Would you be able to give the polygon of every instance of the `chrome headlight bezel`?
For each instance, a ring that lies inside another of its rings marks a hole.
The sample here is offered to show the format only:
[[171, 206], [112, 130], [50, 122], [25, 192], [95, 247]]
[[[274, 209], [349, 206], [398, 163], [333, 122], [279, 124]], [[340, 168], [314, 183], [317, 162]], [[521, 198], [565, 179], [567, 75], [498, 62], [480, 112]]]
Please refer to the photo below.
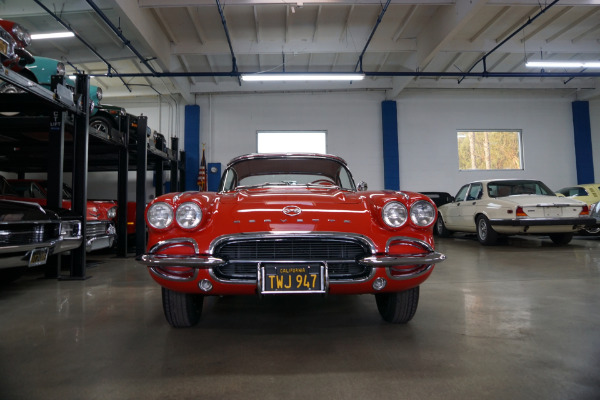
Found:
[[99, 87], [97, 87], [96, 92], [96, 96], [100, 102], [101, 99], [102, 101], [103, 95], [103, 90]]
[[31, 43], [31, 36], [30, 34], [22, 25], [15, 23], [12, 28], [12, 32], [19, 41], [24, 42], [25, 46], [29, 46]]
[[56, 69], [56, 74], [59, 75], [64, 76], [66, 71], [64, 63], [60, 62], [57, 62]]
[[117, 213], [117, 206], [114, 206], [109, 209], [108, 209], [107, 213], [108, 219], [114, 219], [116, 217]]
[[413, 224], [420, 227], [426, 227], [431, 225], [435, 222], [436, 216], [436, 212], [434, 206], [429, 202], [425, 200], [420, 200], [411, 205], [410, 212], [410, 218]]
[[174, 212], [172, 206], [167, 203], [163, 202], [156, 202], [149, 207], [146, 213], [146, 218], [149, 226], [156, 229], [164, 229], [169, 227], [172, 223], [174, 219]]
[[406, 207], [403, 203], [396, 201], [391, 201], [384, 205], [382, 212], [382, 218], [384, 222], [388, 227], [393, 228], [399, 228], [405, 225], [405, 224], [408, 219], [408, 211]]
[[194, 229], [201, 223], [203, 215], [201, 208], [197, 203], [193, 202], [186, 202], [181, 204], [177, 207], [176, 216], [175, 216], [177, 224], [184, 229]]

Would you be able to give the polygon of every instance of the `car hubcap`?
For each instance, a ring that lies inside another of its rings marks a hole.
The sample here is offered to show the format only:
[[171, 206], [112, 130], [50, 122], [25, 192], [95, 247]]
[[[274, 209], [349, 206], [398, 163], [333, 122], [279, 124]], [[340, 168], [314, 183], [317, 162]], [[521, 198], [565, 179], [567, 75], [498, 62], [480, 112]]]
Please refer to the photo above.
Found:
[[480, 220], [479, 225], [479, 234], [481, 239], [485, 240], [485, 239], [487, 236], [487, 227], [484, 221], [482, 220]]

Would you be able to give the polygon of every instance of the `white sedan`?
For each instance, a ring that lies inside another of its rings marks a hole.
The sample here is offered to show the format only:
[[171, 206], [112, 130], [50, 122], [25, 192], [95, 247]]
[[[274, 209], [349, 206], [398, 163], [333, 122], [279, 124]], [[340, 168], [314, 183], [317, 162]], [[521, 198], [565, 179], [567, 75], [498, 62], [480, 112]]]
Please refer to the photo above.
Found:
[[557, 196], [541, 181], [519, 179], [517, 180], [484, 180], [466, 184], [460, 189], [452, 202], [439, 207], [435, 231], [438, 236], [446, 237], [455, 232], [463, 232], [476, 233], [480, 243], [486, 245], [494, 244], [500, 235], [532, 234], [549, 235], [554, 244], [565, 245], [571, 241], [573, 234], [584, 227], [597, 224], [595, 220], [589, 216], [589, 208], [587, 204], [577, 200]]

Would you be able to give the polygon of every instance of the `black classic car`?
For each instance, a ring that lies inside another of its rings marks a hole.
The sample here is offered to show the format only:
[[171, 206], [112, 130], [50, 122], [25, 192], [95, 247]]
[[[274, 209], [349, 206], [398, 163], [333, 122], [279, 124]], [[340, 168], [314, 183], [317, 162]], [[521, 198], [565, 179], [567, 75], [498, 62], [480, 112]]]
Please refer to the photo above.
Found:
[[37, 204], [6, 200], [0, 200], [0, 283], [9, 282], [18, 278], [25, 272], [27, 268], [46, 264], [49, 256], [75, 249], [82, 244], [81, 221], [68, 210], [44, 208]]

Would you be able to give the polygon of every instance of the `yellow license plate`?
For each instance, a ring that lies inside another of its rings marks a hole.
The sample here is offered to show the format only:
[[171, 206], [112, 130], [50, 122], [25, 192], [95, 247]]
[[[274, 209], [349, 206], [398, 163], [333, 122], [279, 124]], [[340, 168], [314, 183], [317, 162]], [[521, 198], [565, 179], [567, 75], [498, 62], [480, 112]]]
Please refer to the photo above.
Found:
[[1, 40], [0, 41], [0, 53], [4, 55], [8, 56], [8, 45], [5, 41]]
[[325, 293], [326, 289], [325, 279], [326, 281], [325, 267], [323, 264], [315, 263], [283, 263], [281, 264], [266, 264], [261, 266], [261, 293], [266, 294], [307, 293]]
[[31, 253], [28, 266], [31, 267], [42, 265], [46, 264], [48, 256], [48, 248], [41, 248], [39, 249], [34, 249]]

